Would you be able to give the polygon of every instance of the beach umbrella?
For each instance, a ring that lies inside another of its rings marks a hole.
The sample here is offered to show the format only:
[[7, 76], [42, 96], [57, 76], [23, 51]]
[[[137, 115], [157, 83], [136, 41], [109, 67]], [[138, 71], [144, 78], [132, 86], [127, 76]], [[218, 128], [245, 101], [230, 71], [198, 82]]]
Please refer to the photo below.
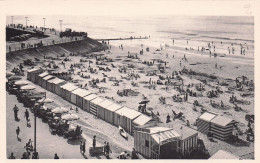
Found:
[[67, 108], [62, 107], [58, 107], [52, 110], [53, 113], [65, 113], [69, 111], [69, 109]]
[[10, 72], [6, 72], [6, 76], [7, 78], [15, 75], [14, 73]]
[[61, 118], [64, 120], [68, 120], [68, 121], [72, 120], [76, 120], [79, 119], [79, 116], [75, 114], [65, 114], [67, 115], [63, 115]]
[[36, 89], [36, 87], [31, 85], [27, 85], [23, 86], [19, 89], [24, 90], [32, 90]]
[[38, 100], [38, 103], [51, 103], [55, 101], [49, 98], [45, 98], [47, 99], [42, 99]]
[[142, 101], [138, 104], [146, 104], [151, 101], [147, 100], [143, 100], [145, 101]]
[[14, 80], [18, 80], [23, 79], [19, 76], [12, 76], [8, 78], [9, 81]]
[[29, 82], [22, 80], [18, 81], [17, 81], [13, 84], [21, 86], [29, 84]]

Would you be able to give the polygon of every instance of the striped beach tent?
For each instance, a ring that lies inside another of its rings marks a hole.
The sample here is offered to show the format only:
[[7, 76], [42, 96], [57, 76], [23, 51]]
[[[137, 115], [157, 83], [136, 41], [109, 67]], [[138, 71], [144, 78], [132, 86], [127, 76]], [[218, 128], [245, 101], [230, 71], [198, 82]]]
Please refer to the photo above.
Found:
[[84, 89], [80, 88], [77, 89], [73, 91], [72, 90], [71, 97], [71, 102], [76, 105], [82, 109], [83, 107], [83, 97], [84, 97], [91, 94], [92, 93]]
[[35, 83], [38, 83], [38, 78], [37, 78], [39, 74], [42, 74], [40, 73], [44, 72], [44, 70], [40, 68], [34, 68], [27, 71], [27, 80], [29, 80]]
[[217, 115], [218, 114], [206, 112], [204, 113], [198, 118], [196, 122], [197, 124], [197, 131], [198, 131], [202, 133], [207, 134], [209, 130], [211, 123], [210, 125], [210, 121], [216, 117]]
[[97, 111], [98, 107], [98, 104], [105, 100], [105, 99], [98, 97], [90, 101], [90, 113], [96, 116], [97, 116], [97, 112], [99, 111]]
[[54, 79], [56, 77], [52, 75], [47, 75], [49, 76], [45, 76], [42, 80], [42, 87], [47, 90], [47, 86], [49, 86], [48, 80]]
[[228, 139], [232, 135], [234, 122], [236, 122], [232, 119], [221, 115], [219, 115], [217, 116], [211, 120], [211, 127], [210, 129], [213, 133], [213, 137], [218, 138], [216, 139], [224, 140]]
[[76, 89], [78, 89], [78, 87], [71, 83], [66, 83], [68, 84], [63, 84], [65, 85], [61, 86], [61, 97], [65, 99], [70, 102], [71, 102], [71, 92], [75, 90]]
[[46, 76], [50, 74], [48, 72], [44, 72], [40, 74], [39, 74], [37, 78], [38, 84], [40, 86], [42, 86], [43, 80], [42, 79]]
[[90, 101], [98, 97], [96, 94], [91, 94], [89, 95], [88, 95], [84, 97], [83, 98], [83, 108], [81, 108], [85, 111], [90, 112]]
[[53, 90], [52, 91], [56, 94], [60, 96], [61, 96], [61, 86], [66, 84], [68, 82], [62, 79], [56, 78], [55, 81], [52, 81], [52, 88]]

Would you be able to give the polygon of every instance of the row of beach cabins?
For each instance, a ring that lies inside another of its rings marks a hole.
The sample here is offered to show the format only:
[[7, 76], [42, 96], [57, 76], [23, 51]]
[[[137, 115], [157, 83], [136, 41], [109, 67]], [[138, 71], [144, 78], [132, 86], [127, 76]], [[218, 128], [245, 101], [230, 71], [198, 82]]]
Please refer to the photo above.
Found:
[[234, 121], [232, 119], [213, 113], [204, 112], [197, 120], [197, 131], [186, 126], [181, 125], [181, 126], [176, 125], [168, 127], [158, 125], [158, 123], [153, 121], [151, 118], [139, 112], [98, 96], [84, 89], [78, 87], [71, 83], [52, 75], [40, 68], [35, 68], [27, 71], [27, 79], [39, 85], [45, 89], [56, 94], [85, 111], [115, 126], [121, 126], [125, 131], [134, 136], [134, 148], [145, 157], [153, 159], [166, 158], [175, 158], [173, 153], [181, 153], [183, 156], [189, 154], [200, 147], [198, 139], [198, 131], [205, 134], [210, 131], [213, 132], [213, 137], [223, 140], [228, 139], [232, 134]]

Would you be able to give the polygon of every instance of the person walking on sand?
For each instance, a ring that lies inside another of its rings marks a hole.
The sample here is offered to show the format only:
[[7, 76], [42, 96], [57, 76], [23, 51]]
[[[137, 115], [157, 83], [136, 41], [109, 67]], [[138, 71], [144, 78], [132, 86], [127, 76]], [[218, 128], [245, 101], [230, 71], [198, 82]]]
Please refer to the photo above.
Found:
[[109, 143], [108, 141], [105, 147], [105, 154], [107, 158], [111, 158], [109, 156], [110, 151], [112, 153], [111, 149], [110, 148]]
[[29, 121], [29, 113], [27, 109], [26, 109], [25, 113], [25, 117], [27, 122]]
[[59, 159], [59, 155], [58, 157], [57, 153], [55, 153], [54, 159]]
[[16, 133], [18, 139], [19, 137], [20, 130], [19, 125], [16, 130]]
[[13, 156], [13, 152], [12, 152], [8, 159], [16, 159], [14, 155]]
[[18, 120], [18, 115], [17, 117], [19, 109], [16, 105], [15, 105], [13, 109], [14, 113], [15, 120]]
[[93, 138], [93, 145], [92, 143], [94, 150], [96, 146], [96, 135], [94, 135]]

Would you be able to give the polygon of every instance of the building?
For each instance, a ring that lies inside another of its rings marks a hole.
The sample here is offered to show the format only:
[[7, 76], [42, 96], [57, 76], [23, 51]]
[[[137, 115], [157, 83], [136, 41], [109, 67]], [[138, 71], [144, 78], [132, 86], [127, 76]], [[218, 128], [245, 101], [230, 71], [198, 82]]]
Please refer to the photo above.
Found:
[[176, 155], [178, 155], [179, 145], [180, 135], [172, 129], [170, 128], [163, 127], [159, 127], [155, 126], [156, 127], [136, 127], [134, 134], [134, 146], [135, 148], [140, 154], [146, 158], [153, 159], [168, 159], [175, 158]]
[[47, 87], [50, 87], [50, 83], [48, 83], [48, 80], [54, 79], [55, 77], [56, 76], [48, 75], [43, 78], [42, 79], [42, 87], [47, 90]]
[[98, 97], [90, 101], [90, 108], [89, 112], [94, 115], [97, 116], [98, 104], [105, 100], [105, 99]]
[[107, 107], [115, 103], [111, 102], [113, 101], [107, 100], [105, 100], [103, 101], [97, 105], [98, 109], [97, 110], [97, 117], [103, 120], [105, 120], [105, 111]]
[[37, 79], [38, 83], [37, 81], [38, 85], [42, 86], [43, 80], [42, 79], [46, 76], [50, 74], [48, 72], [44, 72], [42, 73], [37, 76]]
[[71, 103], [75, 104], [76, 105], [82, 109], [83, 107], [83, 97], [84, 97], [91, 94], [92, 93], [84, 89], [79, 88], [77, 89], [73, 91], [72, 90], [71, 99]]
[[73, 90], [78, 89], [78, 87], [71, 83], [66, 83], [68, 84], [63, 84], [65, 85], [61, 86], [61, 97], [65, 99], [70, 102], [71, 100], [71, 95], [72, 91], [75, 91]]
[[204, 113], [198, 118], [196, 122], [197, 124], [197, 131], [202, 132], [200, 133], [207, 134], [209, 132], [210, 126], [210, 121], [218, 115], [214, 113], [204, 112], [206, 113]]

